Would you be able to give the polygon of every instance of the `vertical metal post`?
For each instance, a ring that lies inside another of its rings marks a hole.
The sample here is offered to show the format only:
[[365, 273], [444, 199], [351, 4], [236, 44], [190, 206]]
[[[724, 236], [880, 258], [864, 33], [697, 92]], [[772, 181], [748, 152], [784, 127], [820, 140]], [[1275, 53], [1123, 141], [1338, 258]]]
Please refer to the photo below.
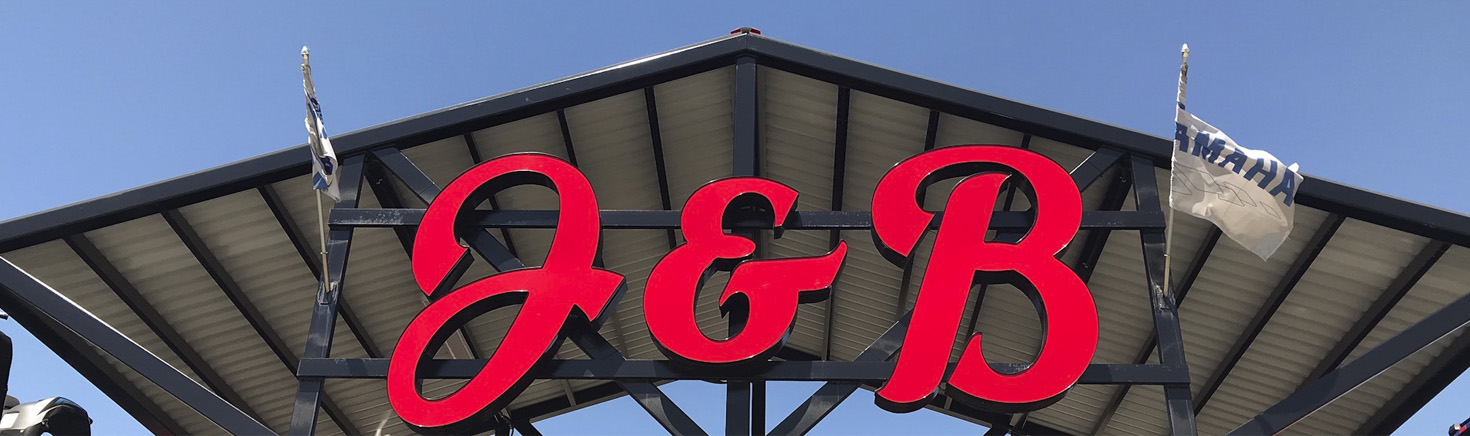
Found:
[[[346, 270], [353, 227], [330, 228], [326, 249], [328, 253], [327, 286], [319, 287], [312, 311], [306, 348], [302, 358], [328, 358], [335, 329], [339, 298]], [[324, 379], [319, 377], [298, 377], [299, 383], [289, 431], [290, 435], [308, 435], [314, 433], [317, 420], [317, 414], [323, 398]], [[333, 208], [357, 208], [364, 160], [362, 155], [348, 157], [343, 164], [339, 188], [342, 197]]]
[[[1140, 238], [1159, 347], [1160, 362], [1165, 365], [1186, 366], [1182, 335], [1175, 301], [1166, 290], [1163, 276], [1165, 241], [1164, 229], [1140, 229]], [[1165, 385], [1164, 390], [1171, 435], [1196, 435], [1197, 430], [1189, 385]], [[1131, 163], [1130, 170], [1135, 192], [1136, 211], [1161, 211], [1159, 192], [1154, 166], [1147, 157], [1130, 156]]]
[[[759, 164], [760, 159], [758, 125], [758, 74], [755, 57], [743, 56], [737, 59], [734, 74], [735, 90], [733, 106], [734, 142], [732, 175], [737, 177], [746, 176], [759, 176], [760, 171]], [[730, 435], [748, 435], [752, 433], [752, 387], [750, 382], [727, 381], [727, 402], [726, 433]], [[728, 311], [729, 333], [732, 337], [742, 330], [747, 318], [747, 307], [742, 306]], [[742, 233], [757, 244], [756, 256], [760, 255], [760, 233], [754, 230]]]

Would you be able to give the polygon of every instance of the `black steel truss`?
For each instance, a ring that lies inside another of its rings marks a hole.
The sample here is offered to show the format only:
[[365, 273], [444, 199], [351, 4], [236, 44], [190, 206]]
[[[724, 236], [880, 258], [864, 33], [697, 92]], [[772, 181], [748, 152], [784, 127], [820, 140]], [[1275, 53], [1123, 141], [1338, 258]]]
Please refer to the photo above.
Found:
[[1207, 380], [1195, 401], [1193, 414], [1198, 415], [1205, 405], [1230, 374], [1234, 367], [1249, 349], [1251, 344], [1264, 329], [1271, 318], [1280, 307], [1344, 221], [1343, 215], [1330, 214], [1324, 220], [1288, 269], [1252, 319], [1247, 325], [1243, 333], [1226, 354], [1222, 362]]
[[[423, 210], [356, 208], [363, 156], [399, 144], [416, 144], [463, 135], [474, 161], [482, 160], [469, 132], [555, 110], [566, 134], [564, 107], [643, 88], [649, 105], [650, 131], [658, 138], [652, 85], [736, 63], [736, 175], [759, 175], [759, 151], [755, 67], [757, 63], [833, 83], [846, 90], [857, 90], [931, 108], [931, 139], [940, 111], [1098, 150], [1088, 161], [1113, 154], [1114, 163], [1128, 158], [1134, 185], [1148, 168], [1147, 190], [1138, 189], [1138, 211], [1087, 211], [1082, 228], [1098, 233], [1122, 230], [1140, 230], [1154, 305], [1155, 333], [1163, 363], [1153, 370], [1184, 365], [1175, 309], [1189, 287], [1182, 282], [1172, 295], [1161, 281], [1163, 213], [1157, 210], [1157, 185], [1150, 170], [1166, 163], [1169, 141], [911, 77], [761, 37], [745, 35], [723, 38], [656, 58], [528, 90], [509, 98], [497, 98], [334, 138], [344, 159], [344, 199], [332, 210], [329, 249], [333, 263], [319, 272], [296, 231], [293, 242], [314, 274], [327, 276], [329, 285], [320, 290], [312, 315], [311, 334], [300, 370], [326, 362], [336, 318], [340, 316], [373, 359], [382, 356], [340, 296], [353, 227], [410, 227], [416, 225]], [[302, 174], [304, 146], [260, 157], [220, 170], [190, 176], [10, 223], [0, 234], [0, 253], [147, 215], [167, 212], [198, 201]], [[1315, 178], [1309, 178], [1297, 196], [1299, 203], [1328, 211], [1338, 221], [1346, 216], [1434, 239], [1426, 250], [1443, 252], [1444, 243], [1470, 245], [1470, 219]], [[1389, 431], [1470, 364], [1470, 339], [1463, 335], [1360, 431]], [[649, 382], [620, 380], [508, 412], [508, 425], [530, 434], [528, 421], [557, 409], [629, 392], [648, 408], [672, 404]], [[517, 264], [507, 228], [552, 228], [555, 211], [501, 211], [491, 198], [494, 210], [477, 214], [480, 226], [501, 229], [506, 245], [488, 236], [477, 240], [477, 251], [501, 266]], [[602, 211], [605, 229], [640, 228], [677, 230], [678, 216], [665, 202], [664, 211]], [[1360, 323], [1318, 367], [1303, 390], [1336, 380], [1363, 358], [1336, 369], [1377, 319]], [[871, 228], [871, 219], [863, 212], [802, 212], [786, 227], [835, 231]], [[291, 433], [310, 433], [320, 404], [324, 377], [303, 371]], [[56, 318], [63, 309], [21, 297], [11, 288], [29, 286], [4, 282], [9, 293], [0, 296], [5, 307], [31, 305], [40, 316], [12, 308], [18, 319], [76, 330], [76, 320]], [[1188, 386], [1164, 383], [1172, 429], [1193, 428], [1193, 419], [1177, 411], [1203, 408], [1208, 392], [1191, 406]], [[942, 399], [947, 410], [1027, 434], [1061, 433], [1020, 419], [962, 410], [965, 405]], [[1227, 359], [1232, 366], [1275, 310], [1263, 308]], [[999, 212], [995, 217], [995, 229], [1024, 229], [1029, 221], [1023, 212]], [[178, 432], [178, 426], [157, 410], [134, 411], [151, 427]], [[165, 373], [154, 380], [176, 395], [198, 394]], [[1381, 318], [1397, 299], [1387, 295], [1372, 307], [1367, 318]], [[1422, 253], [1397, 281], [1393, 293], [1412, 286], [1414, 265], [1427, 255]], [[217, 396], [190, 405], [217, 414], [226, 412]], [[1105, 167], [1089, 177], [1079, 168], [1073, 179], [1090, 183], [1105, 173]], [[623, 362], [638, 371], [658, 371], [656, 363]], [[732, 228], [759, 231], [757, 219], [732, 224]], [[1229, 369], [1212, 376], [1206, 391], [1215, 391]], [[1278, 307], [1293, 280], [1264, 306]], [[111, 395], [141, 395], [127, 389], [102, 387]], [[260, 192], [274, 211], [279, 205], [265, 186]], [[751, 386], [751, 404], [759, 404], [759, 387]], [[93, 361], [94, 373], [106, 375], [110, 369]], [[751, 432], [760, 431], [758, 416], [750, 415]], [[148, 358], [131, 355], [124, 363], [148, 362]], [[1120, 402], [1128, 386], [1124, 384], [1113, 403]], [[665, 423], [671, 431], [692, 429]], [[276, 214], [287, 232], [289, 219]], [[64, 337], [51, 342], [76, 345]], [[1145, 361], [1151, 345], [1138, 354]], [[1097, 424], [1105, 429], [1108, 414]], [[98, 337], [82, 335], [96, 345]]]
[[[228, 432], [235, 434], [272, 434], [271, 430], [259, 421], [190, 378], [46, 285], [41, 283], [7, 260], [0, 259], [0, 287], [5, 290], [4, 300], [30, 305], [61, 325], [59, 331], [68, 331], [96, 346], [143, 376], [153, 381], [166, 391], [193, 408]], [[152, 409], [147, 416], [158, 416], [162, 412]], [[6, 308], [21, 309], [15, 305], [10, 305]], [[85, 348], [84, 344], [77, 343], [73, 345]], [[165, 414], [159, 420], [169, 419]], [[104, 362], [104, 368], [112, 368]]]
[[[774, 380], [825, 380], [829, 383], [773, 429], [775, 434], [799, 434], [807, 431], [856, 389], [881, 383], [892, 371], [891, 359], [907, 329], [906, 315], [854, 362], [798, 360], [773, 362], [743, 372], [735, 371], [719, 375], [728, 385], [727, 434], [764, 434], [764, 382]], [[663, 361], [627, 361], [601, 336], [585, 328], [570, 335], [592, 360], [553, 360], [533, 371], [532, 376], [541, 379], [608, 379], [637, 399], [666, 429], [677, 434], [704, 432], [650, 382], [708, 378], [708, 374]], [[1110, 186], [1104, 207], [1112, 210], [1086, 212], [1083, 227], [1097, 232], [1084, 247], [1084, 253], [1097, 253], [1111, 230], [1150, 230], [1162, 236], [1164, 215], [1158, 208], [1156, 183], [1150, 170], [1143, 189], [1138, 189], [1139, 211], [1121, 211], [1123, 197], [1136, 183], [1129, 168], [1116, 170], [1117, 178]], [[1177, 364], [1093, 364], [1079, 382], [1085, 384], [1188, 386], [1188, 371], [1179, 358]], [[385, 378], [387, 358], [347, 359], [321, 357], [303, 357], [298, 373], [304, 383], [331, 378]], [[424, 210], [399, 208], [368, 210], [339, 206], [330, 214], [332, 228], [377, 227], [407, 228], [416, 225]], [[424, 203], [431, 202], [440, 189], [397, 149], [382, 149], [372, 155]], [[800, 212], [787, 227], [830, 230], [871, 229], [871, 217], [866, 212]], [[678, 211], [602, 211], [606, 229], [637, 228], [677, 229]], [[494, 211], [476, 212], [478, 224], [486, 228], [554, 227], [555, 211]], [[1125, 153], [1105, 149], [1093, 154], [1073, 171], [1074, 182], [1086, 187], [1128, 158]], [[500, 270], [520, 268], [521, 262], [488, 233], [475, 233], [467, 242]], [[471, 378], [486, 361], [481, 359], [434, 361], [423, 369], [425, 378]], [[973, 410], [946, 398], [938, 404], [953, 412], [992, 423], [999, 428], [1012, 428], [1013, 416]], [[997, 212], [992, 224], [996, 230], [1018, 230], [1027, 227], [1030, 218], [1023, 212]], [[766, 228], [757, 216], [727, 220], [730, 227], [747, 234]], [[1164, 337], [1179, 341], [1177, 319], [1169, 315], [1160, 319], [1160, 329], [1171, 329], [1174, 333]], [[752, 159], [736, 159], [747, 167], [734, 169], [736, 174], [758, 174]], [[509, 425], [529, 420], [524, 411], [511, 411]], [[1044, 426], [1022, 426], [1040, 433], [1051, 433]], [[1024, 364], [999, 364], [1014, 371], [1023, 370]], [[758, 152], [749, 144], [739, 151], [753, 156]], [[563, 399], [568, 406], [578, 404], [575, 394]], [[1145, 252], [1161, 251], [1163, 246], [1145, 245]], [[1133, 158], [1133, 166], [1148, 165], [1147, 159]], [[1186, 420], [1177, 427], [1192, 430], [1192, 420]], [[388, 192], [379, 196], [396, 198], [396, 193]], [[741, 316], [732, 314], [732, 327]], [[312, 406], [298, 402], [298, 409]]]

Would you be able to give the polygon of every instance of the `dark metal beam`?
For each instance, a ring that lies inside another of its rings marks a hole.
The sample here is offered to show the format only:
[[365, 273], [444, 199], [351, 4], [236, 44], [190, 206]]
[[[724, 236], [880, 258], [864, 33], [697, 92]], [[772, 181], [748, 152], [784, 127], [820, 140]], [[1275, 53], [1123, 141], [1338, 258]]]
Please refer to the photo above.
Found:
[[[233, 304], [241, 315], [276, 356], [288, 372], [295, 375], [299, 361], [285, 341], [275, 330], [261, 311], [253, 303], [246, 294], [244, 290], [232, 276], [182, 214], [176, 210], [162, 212], [163, 217], [206, 272]], [[329, 395], [323, 394], [321, 407], [330, 419], [347, 434], [360, 434], [361, 432]]]
[[[845, 182], [845, 176], [847, 145], [847, 131], [850, 109], [850, 88], [839, 88], [837, 98], [837, 108], [834, 143], [833, 176], [831, 194], [830, 211], [842, 211]], [[823, 343], [824, 351], [824, 359], [831, 360], [832, 339], [835, 322], [836, 300], [840, 294], [836, 292], [830, 292], [825, 305], [824, 322], [825, 326]], [[837, 229], [832, 229], [829, 234], [829, 249], [834, 249], [841, 241], [841, 231]]]
[[93, 243], [84, 234], [69, 235], [63, 239], [72, 250], [91, 270], [157, 337], [208, 387], [217, 394], [257, 420], [260, 416], [244, 399], [178, 332]]
[[556, 114], [560, 131], [564, 144], [568, 162], [574, 166], [578, 166], [578, 161], [576, 156], [575, 149], [564, 109], [557, 109]]
[[181, 424], [176, 421], [156, 403], [134, 385], [100, 353], [82, 338], [31, 306], [5, 292], [0, 292], [0, 307], [18, 323], [55, 353], [115, 403], [136, 419], [149, 431], [157, 435], [187, 435]]
[[[353, 227], [330, 227], [326, 249], [328, 261], [324, 286], [319, 286], [312, 310], [307, 342], [302, 358], [324, 358], [330, 355], [331, 345], [335, 332], [335, 324], [354, 231]], [[298, 376], [298, 387], [288, 434], [301, 436], [313, 434], [316, 427], [318, 410], [324, 402], [324, 379]], [[364, 159], [361, 155], [346, 158], [340, 170], [338, 183], [341, 198], [332, 208], [355, 208], [358, 202], [363, 174]]]
[[[965, 331], [969, 332], [964, 337], [973, 337], [976, 332], [979, 317], [988, 293], [989, 283], [983, 283], [977, 291], [976, 301], [972, 308], [969, 322]], [[1018, 184], [1008, 180], [1003, 185], [1007, 192], [1002, 204], [1002, 211], [1007, 212], [1013, 209], [1015, 196], [1018, 190]], [[998, 232], [995, 239], [1010, 242], [1018, 241], [1022, 233], [1017, 232]], [[1024, 134], [1019, 148], [1028, 149], [1032, 138], [1030, 134]], [[908, 276], [909, 270], [905, 269], [905, 280], [909, 280]], [[937, 119], [931, 118], [931, 121], [937, 123]]]
[[1231, 435], [1252, 435], [1279, 434], [1302, 419], [1356, 388], [1427, 346], [1458, 331], [1470, 322], [1470, 294], [1461, 297], [1367, 352], [1352, 362], [1326, 374], [1321, 378], [1301, 388], [1232, 431]]
[[[343, 209], [331, 210], [328, 225], [373, 228], [417, 226], [424, 214], [424, 209]], [[782, 227], [788, 230], [868, 230], [872, 228], [871, 213], [866, 211], [797, 211]], [[1104, 229], [1121, 230], [1164, 229], [1166, 216], [1160, 211], [1115, 211], [1084, 211], [1079, 230]], [[469, 223], [483, 227], [526, 228], [555, 228], [557, 210], [499, 210], [495, 211], [471, 211], [464, 214]], [[679, 227], [680, 211], [638, 210], [602, 210], [600, 216], [604, 230], [653, 229], [670, 229]], [[992, 214], [990, 230], [1025, 230], [1031, 227], [1032, 221], [1028, 212], [1001, 212]], [[732, 219], [724, 221], [726, 228], [748, 230], [770, 229], [769, 219], [740, 211], [731, 211]], [[937, 230], [937, 221], [929, 227]], [[507, 249], [504, 255], [511, 257]]]
[[[904, 259], [903, 267], [904, 271], [898, 280], [898, 300], [894, 305], [894, 319], [896, 320], [908, 312], [908, 308], [903, 306], [908, 304], [908, 289], [913, 285], [914, 269], [914, 257], [919, 257], [916, 251]], [[933, 144], [939, 136], [939, 110], [930, 110], [928, 124], [923, 135], [923, 151], [933, 150]], [[841, 98], [838, 99], [838, 107], [839, 127], [838, 137], [842, 142], [842, 147], [837, 149], [847, 155], [847, 108]], [[919, 199], [919, 207], [923, 208], [927, 196], [925, 191], [928, 186], [920, 186]], [[839, 88], [842, 92], [842, 97], [847, 97], [848, 88]], [[832, 229], [832, 238], [835, 242], [839, 232]], [[842, 166], [847, 166], [847, 161], [843, 160]], [[839, 210], [838, 207], [833, 206], [831, 210]]]
[[[621, 388], [628, 393], [671, 433], [682, 434], [703, 434], [703, 430], [651, 382], [618, 382]], [[430, 203], [440, 189], [396, 149], [375, 151], [374, 156], [391, 172], [412, 189], [426, 203]], [[471, 248], [495, 265], [498, 270], [504, 271], [524, 267], [519, 259], [488, 233], [483, 232], [473, 232], [465, 237]], [[623, 359], [622, 354], [589, 326], [583, 325], [568, 333], [568, 337], [589, 356], [595, 359], [614, 361]], [[577, 399], [569, 397], [564, 399], [571, 404], [578, 404]]]
[[[366, 180], [373, 191], [375, 197], [384, 207], [395, 208], [403, 207], [403, 201], [399, 195], [396, 188], [380, 166], [369, 163], [366, 169]], [[475, 346], [476, 342], [473, 335], [470, 331], [467, 324], [458, 328], [458, 336], [447, 342], [449, 347], [456, 353], [464, 353], [469, 357], [478, 359], [484, 357]], [[411, 259], [413, 255], [413, 244], [416, 237], [416, 228], [404, 227], [394, 227], [395, 233], [398, 238], [406, 257]], [[428, 187], [409, 187], [416, 192], [434, 192], [437, 196], [438, 186]], [[427, 298], [420, 294], [420, 299], [426, 306], [429, 302]], [[422, 178], [427, 181], [427, 176]]]
[[[759, 94], [757, 65], [754, 57], [743, 56], [736, 59], [734, 78], [733, 124], [734, 134], [732, 175], [736, 177], [758, 177], [761, 173], [761, 154], [759, 128]], [[751, 393], [751, 383], [742, 381], [726, 381], [726, 434], [735, 435], [752, 434]], [[741, 310], [736, 310], [727, 314], [729, 331], [732, 336], [742, 329], [748, 314]], [[736, 230], [736, 234], [744, 235], [756, 244], [754, 255], [758, 257], [764, 253], [761, 231], [753, 230]]]
[[760, 176], [759, 120], [758, 115], [758, 75], [756, 58], [752, 56], [739, 56], [736, 60], [734, 71], [733, 121], [734, 127], [734, 158], [732, 176]]
[[[616, 381], [617, 385], [625, 391], [663, 427], [672, 434], [685, 435], [702, 435], [707, 434], [697, 423], [654, 384], [645, 380], [637, 381]], [[572, 331], [568, 332], [568, 337], [587, 355], [592, 359], [607, 364], [617, 364], [625, 360], [621, 353], [589, 326], [585, 324], [578, 326], [572, 326]]]
[[[864, 360], [842, 361], [799, 360], [765, 362], [751, 367], [721, 369], [720, 379], [748, 381], [759, 380], [782, 381], [829, 381], [836, 384], [882, 382], [891, 376], [895, 362], [875, 359], [871, 352]], [[667, 360], [619, 360], [551, 359], [529, 371], [529, 376], [536, 379], [637, 381], [646, 380], [705, 380], [710, 378], [708, 371], [689, 367]], [[1149, 385], [1188, 383], [1187, 369], [1181, 366], [1138, 364], [1090, 364], [1080, 380], [1079, 384], [1104, 384]], [[333, 378], [386, 378], [389, 358], [321, 358], [303, 360], [299, 373], [303, 376]], [[419, 373], [425, 379], [466, 379], [475, 376], [488, 360], [484, 359], [465, 359], [441, 360], [435, 359], [425, 363]], [[999, 372], [1018, 373], [1028, 367], [1028, 363], [990, 363]], [[874, 352], [886, 352], [887, 343]]]
[[[462, 137], [467, 146], [473, 164], [478, 165], [484, 161], [477, 144], [472, 134], [466, 132]], [[517, 253], [516, 247], [508, 229], [502, 227], [500, 230], [507, 249], [512, 253]], [[492, 209], [497, 210], [501, 210], [502, 208], [497, 198], [499, 194], [497, 193], [489, 196], [488, 201]]]
[[1328, 243], [1344, 220], [1342, 215], [1330, 214], [1318, 228], [1281, 279], [1253, 318], [1214, 372], [1207, 380], [1195, 401], [1194, 412], [1197, 416], [1235, 366], [1248, 350], [1251, 344], [1264, 328], [1274, 314]]
[[[373, 155], [382, 166], [407, 186], [417, 198], [426, 204], [432, 203], [440, 191], [440, 187], [397, 149], [384, 149], [375, 151]], [[485, 245], [486, 251], [480, 254], [498, 271], [507, 271], [524, 267], [517, 257], [496, 239], [494, 244]], [[520, 211], [491, 211], [492, 215], [519, 212]], [[494, 240], [487, 232], [474, 232], [476, 236], [481, 234]], [[555, 224], [554, 212], [551, 220], [552, 228]], [[418, 217], [422, 218], [422, 212], [414, 212]], [[403, 212], [411, 209], [398, 209]]]
[[[319, 256], [312, 250], [303, 231], [297, 225], [274, 188], [269, 185], [263, 185], [257, 189], [296, 251], [318, 282], [322, 281], [322, 274]], [[339, 315], [369, 357], [382, 357], [386, 356], [369, 335], [365, 325], [351, 308], [346, 299], [340, 299]]]
[[[776, 426], [770, 433], [780, 435], [795, 435], [807, 433], [843, 401], [859, 388], [859, 384], [827, 382], [814, 393]], [[855, 358], [852, 362], [884, 362], [890, 359], [897, 353], [908, 330], [911, 313], [903, 316]]]
[[180, 372], [127, 337], [5, 259], [0, 258], [0, 290], [5, 291], [7, 297], [35, 308], [43, 316], [54, 320], [62, 327], [74, 333], [134, 370], [203, 415], [228, 432], [236, 434], [274, 434], [269, 428], [238, 408]]
[[544, 435], [529, 421], [523, 420], [515, 420], [510, 422], [514, 430], [525, 436], [540, 436]]
[[[619, 94], [727, 66], [734, 57], [745, 55], [758, 57], [764, 65], [924, 107], [1089, 148], [1114, 147], [1151, 157], [1158, 167], [1167, 167], [1172, 138], [1153, 136], [940, 83], [761, 36], [740, 35], [721, 38], [520, 91], [493, 97], [333, 137], [339, 156], [345, 158], [395, 144], [423, 144]], [[307, 146], [303, 144], [226, 166], [13, 220], [0, 227], [0, 253], [168, 210], [264, 184], [308, 174]], [[1307, 175], [1296, 198], [1301, 204], [1414, 234], [1462, 245], [1470, 245], [1470, 217], [1398, 199]]]
[[[675, 210], [671, 198], [671, 192], [667, 174], [667, 168], [662, 141], [654, 87], [646, 87], [644, 91], [647, 119], [650, 133], [656, 173], [660, 194], [661, 205], [664, 210]], [[666, 233], [668, 244], [671, 250], [678, 244], [674, 229], [668, 229]]]
[[1095, 151], [1076, 167], [1070, 173], [1079, 191], [1084, 192], [1096, 181], [1100, 179], [1110, 169], [1123, 159], [1125, 153], [1111, 148], [1102, 148]]
[[[1089, 231], [1080, 248], [1080, 252], [1073, 269], [1079, 278], [1085, 283], [1089, 281], [1099, 262], [1111, 233], [1110, 229], [1097, 229]], [[1101, 210], [1114, 211], [1120, 210], [1133, 183], [1125, 173], [1120, 171], [1109, 184], [1099, 207]], [[1084, 165], [1079, 167], [1074, 173], [1081, 172], [1091, 172], [1093, 167]]]
[[[1139, 232], [1139, 237], [1151, 306], [1159, 350], [1160, 362], [1165, 365], [1187, 367], [1183, 338], [1177, 311], [1176, 301], [1168, 292], [1170, 285], [1165, 282], [1164, 271], [1167, 262], [1166, 235], [1163, 229], [1147, 229]], [[1164, 385], [1165, 404], [1171, 435], [1197, 435], [1195, 415], [1198, 411], [1191, 406], [1190, 387], [1188, 381], [1180, 384]], [[1139, 156], [1130, 156], [1131, 165], [1123, 171], [1133, 182], [1135, 209], [1141, 211], [1161, 211], [1159, 186], [1154, 168], [1147, 158]]]
[[1305, 385], [1320, 378], [1332, 370], [1338, 368], [1390, 311], [1436, 263], [1451, 245], [1442, 241], [1429, 241], [1392, 282], [1388, 287], [1343, 336], [1312, 372], [1304, 380], [1301, 385]]
[[[1178, 284], [1174, 286], [1171, 294], [1176, 308], [1181, 305], [1205, 264], [1222, 234], [1218, 227], [1210, 226], [1210, 229], [1200, 246], [1196, 251], [1190, 263], [1181, 275]], [[1089, 434], [1102, 434], [1131, 389], [1130, 385], [1124, 385], [1119, 387], [1109, 401]], [[1154, 352], [1158, 342], [1158, 334], [1156, 330], [1150, 332], [1145, 344], [1131, 361], [1137, 364], [1145, 364]]]
[[1454, 341], [1419, 372], [1366, 422], [1352, 434], [1373, 435], [1388, 435], [1393, 433], [1408, 419], [1420, 410], [1429, 401], [1437, 396], [1452, 382], [1465, 372], [1470, 365], [1470, 334], [1461, 333]]

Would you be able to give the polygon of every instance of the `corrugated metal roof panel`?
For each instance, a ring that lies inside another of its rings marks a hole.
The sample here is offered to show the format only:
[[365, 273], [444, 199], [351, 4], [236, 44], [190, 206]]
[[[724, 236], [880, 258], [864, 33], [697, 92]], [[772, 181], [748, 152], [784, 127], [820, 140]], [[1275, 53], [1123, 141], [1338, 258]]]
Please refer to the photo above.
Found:
[[[922, 151], [927, 128], [928, 110], [901, 102], [861, 92], [851, 92], [847, 153], [842, 210], [870, 210], [874, 188], [883, 175], [898, 162]], [[901, 282], [902, 269], [883, 258], [872, 244], [859, 242], [872, 239], [869, 231], [844, 231], [841, 236], [850, 243], [846, 262], [836, 286], [834, 328], [850, 334], [833, 336], [832, 351], [834, 359], [849, 360], [855, 357], [887, 329], [896, 319], [898, 288]]]
[[[1307, 375], [1385, 288], [1424, 243], [1423, 239], [1353, 220], [1347, 220], [1323, 250], [1256, 339], [1207, 405], [1205, 416], [1214, 417], [1209, 425], [1218, 425], [1225, 431], [1257, 414], [1266, 405], [1274, 404], [1296, 390]], [[1348, 433], [1354, 428], [1341, 428]]]
[[210, 363], [217, 373], [249, 402], [264, 423], [278, 431], [285, 431], [290, 419], [290, 407], [295, 391], [295, 377], [268, 350], [267, 346], [213, 281], [161, 217], [150, 216], [86, 233], [98, 248], [199, 354]]
[[[761, 69], [762, 149], [764, 153], [763, 170], [765, 176], [799, 191], [797, 210], [814, 211], [831, 209], [833, 175], [836, 141], [836, 125], [838, 90], [836, 86], [775, 69]], [[827, 302], [799, 305], [795, 325], [787, 346], [824, 355], [826, 344]], [[772, 258], [811, 256], [827, 252], [831, 247], [830, 231], [786, 231], [781, 238], [770, 240], [768, 254]], [[841, 286], [836, 286], [834, 292], [842, 293]]]
[[733, 68], [722, 68], [654, 86], [661, 143], [664, 153], [671, 203], [674, 208], [681, 208], [693, 191], [709, 181], [732, 174], [734, 138], [733, 123]]
[[[58, 240], [5, 253], [5, 258], [48, 285], [184, 374], [197, 381], [199, 377], [161, 341], [115, 293], [106, 286], [64, 242]], [[93, 347], [115, 369], [152, 401], [159, 405], [161, 410], [182, 425], [186, 431], [197, 433], [219, 433], [221, 429], [188, 406], [119, 361]]]

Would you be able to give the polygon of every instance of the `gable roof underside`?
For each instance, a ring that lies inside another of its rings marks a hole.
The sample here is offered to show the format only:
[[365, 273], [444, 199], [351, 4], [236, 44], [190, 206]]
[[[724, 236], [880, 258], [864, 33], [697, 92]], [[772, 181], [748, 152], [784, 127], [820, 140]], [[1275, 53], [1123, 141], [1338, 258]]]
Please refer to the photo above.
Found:
[[[342, 158], [397, 147], [440, 187], [479, 159], [528, 150], [573, 158], [594, 186], [602, 209], [665, 209], [663, 195], [675, 209], [702, 183], [729, 174], [734, 160], [734, 58], [754, 55], [759, 65], [758, 111], [761, 175], [799, 190], [798, 210], [867, 210], [878, 178], [897, 161], [934, 146], [980, 143], [1026, 146], [1072, 168], [1101, 146], [1153, 158], [1158, 180], [1167, 180], [1168, 140], [969, 91], [754, 35], [736, 35], [332, 138]], [[0, 254], [196, 380], [223, 384], [264, 424], [284, 433], [289, 423], [297, 379], [250, 316], [260, 316], [280, 346], [299, 355], [305, 346], [316, 277], [309, 258], [319, 239], [304, 145], [0, 224]], [[1311, 177], [1301, 187], [1295, 230], [1270, 263], [1225, 238], [1220, 241], [1207, 222], [1180, 214], [1175, 221], [1172, 268], [1184, 272], [1206, 255], [1179, 310], [1195, 398], [1207, 397], [1197, 421], [1202, 434], [1223, 434], [1281, 399], [1327, 367], [1350, 360], [1466, 293], [1461, 285], [1470, 274], [1470, 218]], [[867, 231], [844, 231], [851, 250], [830, 304], [803, 304], [787, 347], [811, 355], [850, 361], [913, 305], [928, 250], [919, 248], [908, 290], [899, 290], [905, 271], [880, 257]], [[354, 234], [343, 294], [361, 329], [338, 323], [332, 357], [364, 357], [392, 349], [404, 327], [425, 303], [411, 277], [405, 248], [392, 229], [360, 228]], [[1101, 333], [1094, 363], [1131, 363], [1146, 352], [1153, 326], [1137, 231], [1112, 231], [1089, 282], [1099, 310]], [[1378, 427], [1383, 413], [1443, 388], [1423, 381], [1422, 372], [1464, 370], [1445, 359], [1463, 352], [1465, 340], [1450, 334], [1290, 429], [1304, 434], [1346, 434]], [[1025, 420], [1068, 433], [1160, 434], [1168, 431], [1160, 386], [1080, 385], [1054, 406], [1031, 413]], [[626, 275], [630, 289], [601, 333], [629, 359], [662, 359], [641, 319], [642, 284], [656, 261], [671, 248], [665, 230], [605, 230], [602, 246], [605, 267]], [[1030, 300], [1013, 287], [992, 285], [986, 293], [972, 293], [961, 325], [986, 334], [986, 353], [993, 361], [1027, 362], [1037, 353], [1042, 328]], [[320, 434], [376, 429], [385, 418], [390, 433], [407, 431], [389, 411], [382, 380], [333, 380], [325, 384], [338, 416], [320, 415]], [[605, 382], [538, 380], [510, 405], [542, 419], [621, 395]], [[219, 427], [112, 358], [101, 362], [181, 432], [219, 433]], [[514, 313], [496, 311], [473, 321], [439, 356], [490, 355]], [[830, 248], [828, 231], [793, 231], [765, 242], [770, 257], [815, 255]], [[529, 265], [540, 264], [553, 231], [543, 228], [494, 232]], [[518, 186], [496, 196], [503, 209], [555, 209], [554, 193]], [[360, 207], [425, 207], [390, 175], [385, 199], [364, 188]], [[724, 277], [715, 276], [696, 307], [701, 326], [724, 329], [714, 298]], [[844, 162], [837, 163], [839, 93], [848, 92]], [[1099, 210], [1112, 183], [1097, 182], [1083, 192], [1085, 210]], [[1396, 303], [1384, 308], [1378, 302], [1415, 269], [1424, 271]], [[1082, 231], [1062, 259], [1075, 266], [1088, 231]], [[232, 287], [259, 313], [244, 313], [226, 297]], [[1339, 351], [1340, 339], [1366, 327], [1366, 338]], [[494, 272], [479, 258], [466, 279]], [[944, 185], [927, 193], [930, 205], [940, 203], [948, 191]], [[432, 380], [425, 390], [444, 392], [457, 384]], [[586, 358], [575, 347], [564, 346], [559, 358]], [[656, 172], [655, 141], [661, 149], [664, 178]], [[973, 420], [938, 403], [932, 408]], [[1359, 325], [1381, 310], [1381, 322]]]

